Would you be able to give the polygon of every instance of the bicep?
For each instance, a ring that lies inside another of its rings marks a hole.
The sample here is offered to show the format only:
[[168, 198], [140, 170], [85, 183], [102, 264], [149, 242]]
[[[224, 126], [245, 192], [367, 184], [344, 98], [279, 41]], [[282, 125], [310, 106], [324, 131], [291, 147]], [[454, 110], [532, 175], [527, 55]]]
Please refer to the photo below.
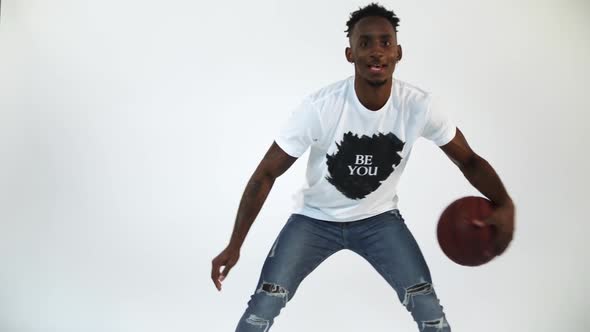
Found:
[[273, 142], [260, 163], [256, 171], [258, 173], [265, 176], [269, 176], [273, 178], [276, 178], [283, 174], [286, 170], [290, 168], [297, 159], [297, 158], [292, 156], [288, 154], [282, 149], [279, 146], [276, 142]]
[[462, 132], [457, 127], [456, 133], [453, 139], [448, 143], [440, 147], [445, 154], [450, 158], [452, 162], [462, 169], [463, 168], [476, 158], [478, 157], [476, 153], [472, 150]]

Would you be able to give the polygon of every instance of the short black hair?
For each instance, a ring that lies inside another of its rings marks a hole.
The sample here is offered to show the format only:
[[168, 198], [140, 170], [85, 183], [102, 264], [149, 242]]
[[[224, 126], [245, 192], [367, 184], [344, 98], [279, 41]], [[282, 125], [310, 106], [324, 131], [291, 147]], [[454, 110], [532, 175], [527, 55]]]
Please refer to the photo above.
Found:
[[399, 25], [400, 20], [393, 11], [388, 10], [382, 6], [376, 3], [370, 3], [370, 4], [355, 11], [350, 14], [350, 17], [346, 24], [348, 28], [344, 31], [347, 33], [347, 37], [350, 37], [354, 27], [358, 21], [359, 21], [363, 18], [373, 16], [382, 17], [388, 20], [392, 25], [395, 31], [397, 32], [397, 28]]

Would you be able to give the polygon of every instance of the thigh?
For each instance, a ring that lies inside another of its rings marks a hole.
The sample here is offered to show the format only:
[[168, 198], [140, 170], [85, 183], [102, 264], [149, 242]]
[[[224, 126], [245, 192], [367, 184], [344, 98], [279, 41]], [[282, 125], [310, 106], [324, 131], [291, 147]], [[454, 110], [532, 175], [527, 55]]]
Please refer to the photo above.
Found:
[[297, 214], [293, 214], [282, 229], [272, 246], [264, 263], [257, 287], [257, 292], [277, 293], [284, 293], [288, 299], [292, 298], [301, 281], [323, 261], [334, 253], [343, 248], [339, 230], [334, 224], [316, 220]]
[[450, 331], [449, 325], [444, 314], [443, 309], [433, 287], [429, 269], [418, 245], [405, 223], [399, 211], [393, 210], [357, 223], [350, 229], [350, 239], [351, 249], [367, 259], [395, 290], [400, 301], [412, 315], [421, 331]]
[[406, 225], [399, 211], [393, 210], [377, 216], [360, 224], [355, 231], [351, 249], [369, 261], [374, 268], [379, 272], [396, 291], [403, 302], [407, 289], [418, 288], [430, 289], [432, 282], [430, 272], [420, 249], [415, 239]]

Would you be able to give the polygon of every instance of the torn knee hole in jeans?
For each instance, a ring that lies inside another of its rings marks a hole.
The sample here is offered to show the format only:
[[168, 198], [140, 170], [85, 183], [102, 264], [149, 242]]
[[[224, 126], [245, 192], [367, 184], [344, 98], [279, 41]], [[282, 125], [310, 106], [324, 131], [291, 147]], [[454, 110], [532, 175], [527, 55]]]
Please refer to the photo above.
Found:
[[259, 290], [259, 292], [263, 291], [267, 293], [274, 294], [276, 295], [274, 296], [285, 296], [289, 293], [286, 289], [279, 285], [273, 284], [266, 282], [264, 282]]
[[404, 298], [403, 305], [406, 306], [410, 303], [410, 300], [413, 300], [413, 297], [419, 295], [426, 295], [432, 293], [433, 289], [432, 284], [425, 282], [421, 282], [417, 284], [409, 287], [405, 289], [406, 293]]
[[283, 287], [279, 285], [271, 283], [265, 281], [256, 292], [257, 293], [262, 293], [262, 292], [270, 296], [279, 297], [284, 299], [286, 304], [288, 300], [289, 291]]

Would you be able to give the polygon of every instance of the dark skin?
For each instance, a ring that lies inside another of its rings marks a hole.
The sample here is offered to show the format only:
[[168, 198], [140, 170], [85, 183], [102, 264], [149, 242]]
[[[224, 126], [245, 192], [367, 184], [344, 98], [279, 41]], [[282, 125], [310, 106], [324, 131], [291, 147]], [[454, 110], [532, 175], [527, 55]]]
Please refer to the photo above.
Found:
[[[367, 17], [358, 21], [349, 37], [350, 47], [345, 48], [345, 54], [347, 61], [354, 64], [355, 72], [355, 91], [361, 103], [370, 110], [378, 110], [385, 105], [390, 96], [393, 82], [393, 74], [396, 65], [402, 58], [402, 48], [397, 42], [397, 36], [394, 28], [387, 19], [379, 17]], [[371, 65], [378, 65], [380, 70], [372, 70]]]
[[[211, 277], [217, 289], [221, 291], [221, 284], [222, 282], [239, 259], [241, 247], [251, 226], [263, 205], [274, 183], [275, 179], [285, 172], [298, 159], [289, 155], [285, 152], [274, 142], [271, 146], [249, 180], [244, 191], [238, 210], [233, 231], [228, 246], [216, 257], [212, 260], [212, 266]], [[222, 266], [225, 267], [220, 271]]]
[[[393, 82], [393, 73], [397, 63], [402, 57], [401, 47], [398, 43], [395, 30], [388, 20], [380, 17], [366, 17], [357, 22], [349, 38], [350, 47], [345, 50], [346, 59], [355, 65], [355, 91], [361, 103], [367, 108], [375, 111], [384, 106], [390, 96]], [[217, 289], [221, 290], [222, 282], [239, 259], [241, 247], [251, 226], [263, 205], [276, 179], [286, 171], [298, 159], [288, 155], [274, 141], [251, 177], [244, 191], [238, 210], [232, 234], [228, 245], [212, 262], [211, 278]], [[496, 229], [495, 252], [489, 255], [500, 255], [505, 251], [512, 239], [515, 209], [513, 203], [499, 177], [489, 163], [472, 150], [461, 131], [457, 128], [455, 137], [447, 144], [440, 148], [461, 171], [469, 182], [494, 204], [494, 213], [484, 221], [474, 221], [475, 226], [484, 227], [490, 226]]]

